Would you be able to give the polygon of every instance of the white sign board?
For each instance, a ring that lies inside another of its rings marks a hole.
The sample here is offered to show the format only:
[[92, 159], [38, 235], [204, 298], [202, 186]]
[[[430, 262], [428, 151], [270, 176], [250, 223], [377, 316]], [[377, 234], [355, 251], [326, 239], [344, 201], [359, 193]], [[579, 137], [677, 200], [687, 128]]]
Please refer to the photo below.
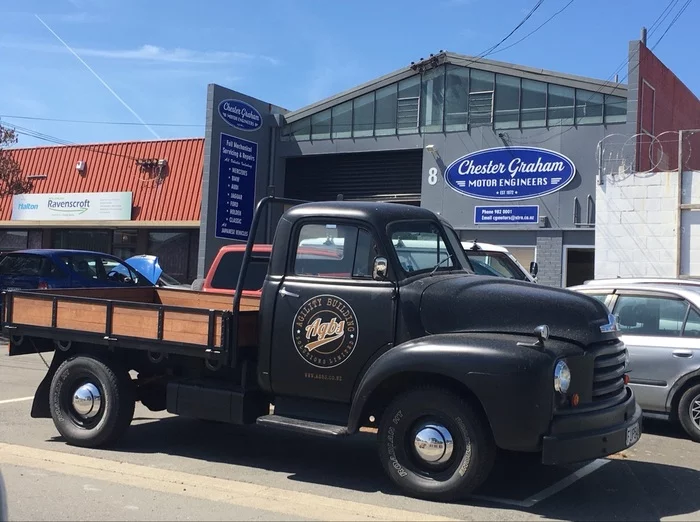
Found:
[[92, 193], [31, 194], [13, 195], [12, 220], [55, 221], [72, 220], [76, 221], [115, 220], [131, 220], [132, 206], [132, 192], [96, 192]]

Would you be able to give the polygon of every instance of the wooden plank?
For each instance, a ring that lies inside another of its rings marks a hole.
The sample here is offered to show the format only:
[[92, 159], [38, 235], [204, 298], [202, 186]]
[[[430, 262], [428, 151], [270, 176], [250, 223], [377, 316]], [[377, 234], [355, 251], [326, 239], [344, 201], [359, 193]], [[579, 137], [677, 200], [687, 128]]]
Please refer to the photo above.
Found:
[[48, 327], [52, 327], [52, 301], [50, 300], [31, 297], [19, 296], [13, 296], [12, 317], [12, 322], [18, 324]]
[[70, 301], [63, 301], [59, 299], [57, 309], [57, 316], [56, 327], [64, 329], [79, 330], [102, 333], [106, 328], [106, 304], [96, 303], [82, 303]]
[[112, 334], [115, 336], [124, 335], [122, 336], [140, 337], [150, 339], [158, 339], [158, 310], [137, 309], [129, 307], [120, 306], [116, 303], [113, 307], [112, 320]]
[[52, 295], [101, 299], [116, 300], [143, 303], [155, 303], [157, 298], [155, 287], [112, 287], [110, 288], [82, 288], [60, 289], [54, 289], [43, 291]]
[[164, 311], [163, 328], [163, 340], [175, 342], [185, 342], [198, 344], [204, 346], [208, 345], [208, 337], [209, 327], [208, 316], [204, 315], [205, 321], [201, 321], [202, 315], [185, 312]]
[[[157, 296], [157, 301], [165, 305], [218, 310], [231, 311], [233, 306], [233, 295], [227, 294], [160, 288], [156, 290]], [[258, 310], [260, 300], [258, 297], [246, 296], [244, 295], [241, 301], [241, 311], [247, 311]]]

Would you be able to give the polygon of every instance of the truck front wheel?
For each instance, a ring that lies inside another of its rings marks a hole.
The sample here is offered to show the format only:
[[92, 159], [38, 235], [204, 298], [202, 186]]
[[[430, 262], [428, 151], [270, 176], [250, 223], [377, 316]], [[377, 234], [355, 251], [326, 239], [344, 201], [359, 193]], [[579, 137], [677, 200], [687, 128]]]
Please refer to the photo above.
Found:
[[133, 419], [135, 403], [134, 387], [127, 372], [114, 365], [109, 365], [97, 359], [87, 356], [75, 356], [65, 361], [60, 365], [52, 379], [49, 398], [51, 414], [56, 428], [69, 444], [85, 447], [98, 447], [107, 445], [117, 440], [126, 430]]
[[468, 495], [484, 482], [491, 470], [495, 457], [495, 445], [486, 422], [467, 401], [448, 391], [436, 388], [418, 388], [400, 395], [385, 410], [379, 425], [380, 457], [383, 465], [391, 480], [407, 493], [420, 498], [443, 501], [455, 500]]

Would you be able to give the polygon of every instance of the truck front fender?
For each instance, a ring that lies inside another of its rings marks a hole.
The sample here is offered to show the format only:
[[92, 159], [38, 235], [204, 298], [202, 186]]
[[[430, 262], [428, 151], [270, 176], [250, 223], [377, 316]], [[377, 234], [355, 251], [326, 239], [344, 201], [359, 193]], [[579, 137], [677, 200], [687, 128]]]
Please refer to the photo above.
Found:
[[[356, 387], [348, 421], [348, 430], [351, 434], [359, 429], [367, 416], [377, 413], [395, 396], [409, 388], [425, 383], [444, 386], [460, 393], [468, 399], [477, 401], [487, 418], [498, 446], [506, 449], [532, 451], [539, 449], [540, 438], [546, 431], [552, 416], [552, 370], [554, 358], [551, 352], [516, 345], [523, 338], [509, 335], [455, 333], [427, 336], [392, 348], [376, 359], [366, 371]], [[547, 345], [561, 344], [550, 340]]]

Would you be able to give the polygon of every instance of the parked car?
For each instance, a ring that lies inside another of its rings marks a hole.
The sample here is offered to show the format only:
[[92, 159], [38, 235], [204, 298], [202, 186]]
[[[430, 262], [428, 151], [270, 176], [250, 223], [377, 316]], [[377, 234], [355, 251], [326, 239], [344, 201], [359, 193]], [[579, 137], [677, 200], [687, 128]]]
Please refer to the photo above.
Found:
[[145, 276], [155, 286], [187, 289], [191, 289], [191, 285], [182, 283], [170, 275], [164, 272], [159, 262], [159, 257], [152, 255], [143, 254], [130, 257], [125, 260], [125, 264], [133, 268], [137, 271]]
[[128, 286], [136, 285], [143, 286], [152, 286], [151, 282], [139, 272], [116, 257], [109, 254], [80, 250], [42, 249], [32, 249], [12, 252], [3, 256], [0, 262], [0, 290], [26, 290], [35, 289]]
[[466, 255], [476, 273], [480, 275], [491, 275], [531, 282], [537, 282], [538, 267], [537, 262], [533, 261], [530, 265], [530, 270], [528, 271], [524, 268], [507, 248], [497, 245], [472, 241], [463, 241], [462, 244]]
[[605, 304], [613, 314], [618, 317], [623, 341], [628, 348], [630, 384], [634, 391], [638, 402], [647, 416], [680, 422], [687, 434], [696, 442], [700, 442], [700, 285], [685, 285], [683, 280], [668, 280], [664, 283], [633, 283], [611, 280], [607, 283], [599, 282], [570, 287], [568, 289], [592, 296]]

